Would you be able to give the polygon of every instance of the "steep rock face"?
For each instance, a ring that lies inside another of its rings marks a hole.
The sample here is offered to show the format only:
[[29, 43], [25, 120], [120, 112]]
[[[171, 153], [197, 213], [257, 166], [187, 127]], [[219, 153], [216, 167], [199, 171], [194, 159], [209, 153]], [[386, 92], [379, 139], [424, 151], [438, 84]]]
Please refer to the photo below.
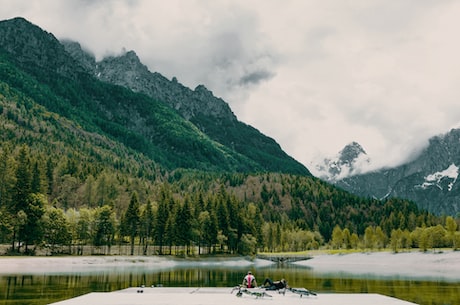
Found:
[[23, 18], [15, 18], [10, 20], [0, 21], [0, 45], [8, 52], [15, 55], [15, 59], [27, 68], [30, 63], [30, 67], [39, 67], [46, 70], [51, 70], [63, 76], [70, 77], [75, 77], [77, 73], [84, 70], [75, 65], [75, 60], [65, 52], [63, 47], [52, 34], [46, 32], [37, 26], [33, 25]]
[[79, 43], [69, 40], [63, 40], [61, 43], [64, 48], [71, 56], [73, 58], [87, 71], [89, 71], [94, 74], [96, 65], [95, 57], [91, 54], [88, 52], [84, 51]]
[[191, 91], [174, 80], [170, 81], [156, 73], [150, 73], [134, 52], [96, 62], [94, 56], [83, 51], [78, 43], [66, 43], [66, 47], [53, 36], [22, 18], [0, 21], [0, 60], [6, 64], [0, 70], [3, 81], [17, 87], [50, 111], [66, 117], [93, 132], [106, 133], [131, 148], [149, 156], [169, 169], [178, 167], [217, 170], [264, 172], [279, 172], [310, 175], [306, 167], [286, 154], [276, 142], [250, 126], [238, 121], [224, 101], [216, 97], [202, 85]]
[[316, 165], [317, 175], [322, 179], [331, 182], [345, 178], [359, 173], [362, 167], [367, 165], [370, 161], [370, 160], [365, 151], [360, 144], [356, 142], [352, 142], [344, 147], [336, 156], [329, 158], [325, 158], [320, 164]]
[[226, 148], [204, 136], [189, 122], [185, 120], [169, 107], [142, 94], [136, 94], [127, 89], [100, 81], [87, 73], [84, 64], [91, 65], [91, 58], [83, 57], [86, 61], [83, 65], [77, 62], [55, 37], [22, 18], [15, 18], [0, 22], [0, 68], [1, 80], [11, 87], [20, 91], [32, 101], [45, 107], [47, 111], [57, 114], [73, 121], [87, 131], [109, 137], [136, 151], [146, 155], [165, 168], [174, 168], [181, 167], [188, 168], [232, 170], [238, 168], [248, 169], [261, 167], [253, 161]]
[[449, 133], [431, 138], [428, 147], [413, 161], [394, 168], [389, 168], [361, 175], [357, 175], [336, 181], [336, 185], [358, 195], [375, 197], [380, 199], [388, 197], [398, 197], [412, 200], [420, 207], [437, 214], [455, 215], [460, 212], [460, 187], [457, 180], [460, 162], [460, 129], [452, 129]]
[[175, 110], [183, 117], [192, 123], [213, 140], [263, 165], [266, 170], [311, 175], [306, 167], [285, 153], [276, 141], [264, 135], [254, 128], [239, 121], [233, 113], [227, 103], [221, 99], [216, 97], [205, 86], [201, 85], [192, 90], [179, 83], [176, 78], [169, 80], [157, 72], [150, 72], [147, 67], [143, 65], [134, 51], [130, 51], [120, 56], [114, 57], [108, 57], [98, 62], [75, 43], [70, 41], [62, 41], [67, 51], [91, 73], [101, 80], [109, 83], [126, 87], [135, 92], [139, 92], [165, 103]]
[[175, 77], [170, 81], [159, 73], [155, 72], [150, 72], [146, 66], [142, 64], [135, 51], [129, 51], [122, 55], [115, 57], [111, 56], [97, 62], [93, 56], [81, 49], [79, 44], [72, 41], [64, 40], [62, 43], [67, 51], [89, 71], [101, 80], [110, 83], [115, 84], [129, 88], [135, 92], [140, 92], [148, 95], [159, 101], [165, 102], [178, 111], [182, 116], [188, 120], [199, 115], [203, 115], [233, 121], [237, 120], [227, 103], [221, 99], [216, 97], [202, 85], [197, 86], [194, 91], [180, 84]]

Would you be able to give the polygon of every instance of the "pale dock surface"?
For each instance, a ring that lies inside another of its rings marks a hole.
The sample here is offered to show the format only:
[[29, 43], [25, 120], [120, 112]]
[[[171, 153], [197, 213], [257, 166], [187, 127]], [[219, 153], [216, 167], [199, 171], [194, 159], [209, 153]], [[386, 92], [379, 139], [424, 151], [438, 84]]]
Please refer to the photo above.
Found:
[[[287, 291], [284, 295], [274, 291], [265, 291], [271, 296], [257, 297], [253, 295], [244, 294], [240, 297], [236, 297], [236, 291], [232, 292], [232, 288], [220, 288], [208, 287], [204, 288], [184, 287], [147, 287], [143, 288], [129, 288], [112, 292], [97, 292], [91, 293], [70, 299], [54, 303], [51, 305], [166, 305], [228, 305], [251, 304], [295, 305], [299, 304], [306, 305], [412, 305], [416, 304], [390, 297], [377, 294], [327, 293], [320, 293], [316, 296], [312, 295], [304, 296]], [[264, 292], [265, 290], [255, 290], [254, 291]]]

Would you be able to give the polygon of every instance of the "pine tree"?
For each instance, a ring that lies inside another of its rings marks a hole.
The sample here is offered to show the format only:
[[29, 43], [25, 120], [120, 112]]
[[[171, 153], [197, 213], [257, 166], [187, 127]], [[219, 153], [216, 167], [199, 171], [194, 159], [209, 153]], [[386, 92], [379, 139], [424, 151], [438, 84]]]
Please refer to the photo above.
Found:
[[47, 181], [48, 187], [47, 185], [48, 194], [52, 194], [54, 186], [54, 173], [53, 175], [54, 169], [54, 165], [52, 161], [51, 157], [47, 159], [46, 166], [46, 175]]
[[170, 212], [169, 207], [170, 206], [169, 202], [173, 201], [172, 195], [167, 187], [163, 186], [160, 191], [160, 197], [157, 210], [157, 214], [155, 218], [154, 237], [156, 242], [159, 247], [159, 254], [162, 255], [163, 253], [163, 247], [165, 243], [167, 224]]
[[192, 215], [190, 203], [187, 197], [182, 206], [178, 210], [175, 226], [176, 230], [177, 241], [179, 245], [186, 245], [186, 254], [189, 254], [191, 241], [192, 241]]
[[139, 202], [137, 192], [132, 192], [130, 203], [126, 212], [124, 216], [125, 227], [130, 238], [130, 245], [131, 247], [130, 254], [134, 256], [134, 247], [135, 239], [138, 234], [139, 230], [140, 217], [139, 208]]
[[155, 220], [153, 211], [152, 206], [150, 201], [148, 201], [146, 206], [141, 216], [141, 232], [143, 243], [143, 255], [147, 255], [148, 246], [151, 239], [153, 235], [154, 225]]
[[30, 166], [29, 152], [28, 147], [22, 146], [19, 152], [15, 177], [16, 177], [16, 182], [14, 188], [13, 208], [12, 210], [15, 214], [21, 210], [25, 210], [27, 205], [28, 199], [31, 193], [31, 182], [32, 180]]
[[[29, 149], [25, 145], [20, 148], [18, 156], [16, 172], [15, 174], [16, 182], [14, 186], [14, 191], [13, 195], [12, 206], [10, 210], [13, 215], [18, 215], [15, 219], [16, 223], [15, 222], [12, 238], [12, 251], [15, 251], [15, 246], [16, 238], [18, 241], [18, 252], [20, 251], [20, 247], [23, 236], [20, 235], [26, 231], [23, 227], [26, 223], [27, 215], [27, 209], [29, 198], [31, 194], [31, 176], [29, 154]], [[22, 212], [21, 217], [19, 217], [19, 212]]]
[[24, 250], [27, 254], [29, 251], [28, 246], [34, 244], [37, 246], [42, 241], [43, 235], [43, 226], [42, 217], [45, 212], [45, 205], [47, 204], [47, 200], [43, 194], [36, 193], [30, 195], [28, 199], [27, 205], [24, 211], [26, 215], [26, 221], [23, 226], [20, 227], [19, 234], [24, 242], [25, 244], [25, 248]]
[[47, 186], [45, 174], [43, 169], [41, 168], [40, 163], [37, 159], [33, 164], [32, 171], [31, 192], [34, 193], [39, 193], [46, 194], [48, 193], [47, 188]]
[[0, 187], [0, 208], [5, 208], [5, 209], [11, 205], [11, 196], [14, 183], [13, 176], [14, 178], [13, 169], [13, 160], [9, 156], [11, 153], [7, 147], [3, 147], [2, 151], [0, 155], [0, 182], [1, 180]]

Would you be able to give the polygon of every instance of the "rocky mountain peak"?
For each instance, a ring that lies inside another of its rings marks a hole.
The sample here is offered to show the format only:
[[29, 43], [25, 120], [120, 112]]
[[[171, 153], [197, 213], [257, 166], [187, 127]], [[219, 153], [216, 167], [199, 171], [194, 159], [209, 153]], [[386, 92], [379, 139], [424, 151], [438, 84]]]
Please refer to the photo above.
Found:
[[460, 129], [452, 129], [448, 133], [432, 137], [428, 145], [416, 158], [396, 167], [382, 169], [335, 180], [336, 185], [357, 195], [378, 198], [378, 199], [393, 197], [408, 199], [416, 202], [418, 206], [431, 212], [438, 214], [455, 215], [460, 212], [460, 185], [458, 181], [460, 162]]
[[109, 56], [98, 62], [92, 61], [90, 54], [82, 55], [82, 53], [86, 53], [79, 45], [68, 41], [63, 41], [66, 50], [90, 72], [103, 81], [114, 84], [126, 87], [136, 92], [141, 92], [159, 101], [166, 103], [177, 111], [188, 120], [192, 120], [197, 117], [202, 116], [210, 117], [213, 119], [224, 119], [233, 122], [237, 120], [227, 103], [221, 99], [214, 96], [212, 92], [203, 85], [198, 85], [194, 91], [184, 86], [174, 76], [171, 81], [159, 73], [149, 71], [148, 67], [144, 65], [134, 51], [129, 51], [117, 56]]
[[[8, 69], [2, 69], [3, 80], [9, 79], [22, 85], [37, 84], [24, 91], [36, 102], [59, 115], [71, 117], [92, 131], [100, 131], [121, 141], [120, 143], [152, 157], [152, 161], [160, 160], [166, 166], [214, 170], [287, 172], [309, 175], [308, 169], [283, 151], [277, 142], [251, 126], [238, 121], [227, 103], [215, 96], [205, 86], [198, 86], [194, 91], [179, 83], [176, 79], [170, 80], [158, 73], [152, 73], [143, 65], [135, 52], [125, 52], [119, 56], [108, 57], [100, 61], [76, 43], [59, 41], [53, 36], [21, 18], [0, 22], [0, 49], [2, 61]], [[124, 89], [144, 93], [139, 95]]]
[[94, 69], [96, 65], [96, 61], [94, 55], [88, 51], [83, 50], [83, 49], [80, 44], [80, 43], [74, 41], [68, 40], [61, 40], [61, 43], [64, 47], [67, 52], [78, 62], [83, 66], [86, 71], [90, 71], [94, 74]]
[[365, 151], [359, 143], [353, 141], [352, 143], [346, 145], [339, 153], [339, 161], [343, 164], [350, 164], [350, 165], [361, 155], [366, 155]]
[[360, 173], [362, 168], [370, 164], [370, 159], [362, 146], [358, 143], [353, 141], [352, 143], [348, 144], [334, 156], [326, 158], [319, 163], [315, 167], [317, 171], [316, 175], [322, 179], [329, 181], [335, 181]]
[[205, 86], [200, 84], [200, 85], [197, 86], [194, 91], [200, 94], [205, 95], [211, 96], [213, 95], [211, 91], [206, 88]]
[[105, 66], [113, 66], [117, 68], [121, 68], [126, 71], [127, 70], [134, 71], [138, 70], [141, 73], [148, 72], [148, 68], [142, 64], [137, 54], [132, 49], [118, 56], [110, 56], [103, 59], [101, 63], [105, 63]]
[[75, 60], [64, 51], [64, 48], [56, 38], [52, 34], [45, 31], [23, 18], [19, 17], [7, 20], [0, 21], [0, 44], [4, 50], [14, 55], [16, 61], [27, 69], [38, 66], [43, 69], [49, 70], [53, 70], [60, 74], [68, 77], [72, 77], [83, 70], [76, 69], [75, 64]]

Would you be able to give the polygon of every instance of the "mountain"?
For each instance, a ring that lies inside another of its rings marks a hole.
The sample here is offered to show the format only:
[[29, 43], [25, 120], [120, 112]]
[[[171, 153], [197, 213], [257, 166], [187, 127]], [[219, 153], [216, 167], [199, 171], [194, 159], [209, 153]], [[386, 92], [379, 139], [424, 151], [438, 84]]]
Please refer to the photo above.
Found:
[[[395, 227], [402, 230], [440, 223], [434, 216], [420, 209], [411, 201], [398, 199], [379, 200], [359, 197], [310, 175], [305, 167], [285, 154], [274, 140], [236, 119], [226, 103], [201, 86], [192, 90], [147, 69], [133, 51], [97, 62], [76, 43], [61, 43], [51, 34], [21, 18], [0, 21], [0, 243], [15, 244], [26, 237], [29, 242], [42, 242], [39, 227], [49, 229], [48, 234], [54, 235], [54, 222], [48, 216], [56, 212], [75, 224], [77, 214], [90, 217], [97, 223], [100, 215], [106, 220], [96, 225], [118, 227], [119, 234], [107, 233], [107, 244], [115, 234], [124, 242], [125, 218], [129, 206], [138, 205], [144, 211], [150, 203], [154, 209], [159, 237], [168, 236], [170, 246], [177, 242], [199, 245], [204, 237], [202, 230], [211, 231], [210, 246], [219, 238], [233, 251], [243, 242], [261, 247], [268, 238], [272, 244], [289, 244], [288, 252], [316, 248], [331, 238], [336, 225], [362, 236], [367, 228], [381, 227], [389, 237]], [[357, 144], [343, 151], [341, 163], [350, 163], [360, 150]], [[100, 232], [89, 222], [86, 227], [92, 231], [91, 244], [102, 246]], [[291, 242], [274, 240], [275, 229], [282, 236], [297, 239]], [[38, 212], [47, 213], [43, 223]], [[14, 230], [21, 225], [21, 238]], [[165, 234], [163, 224], [171, 231]], [[183, 236], [194, 235], [183, 242]], [[310, 239], [308, 243], [299, 240]]]
[[323, 159], [319, 164], [315, 165], [315, 176], [332, 183], [343, 178], [355, 175], [360, 173], [362, 167], [369, 165], [370, 159], [365, 151], [360, 144], [356, 142], [352, 142], [344, 147], [338, 154], [332, 157]]
[[66, 44], [62, 44], [51, 34], [46, 32], [22, 18], [0, 21], [0, 33], [1, 79], [10, 86], [26, 95], [49, 111], [75, 122], [85, 131], [102, 135], [148, 157], [158, 165], [166, 169], [185, 168], [212, 171], [273, 172], [283, 172], [310, 175], [307, 168], [286, 154], [274, 140], [262, 134], [252, 127], [238, 121], [224, 101], [215, 97], [203, 86], [199, 86], [193, 91], [181, 85], [175, 80], [169, 81], [157, 73], [150, 73], [133, 52], [129, 52], [118, 58], [108, 58], [97, 64], [93, 57]]
[[392, 168], [387, 168], [372, 172], [345, 177], [334, 182], [338, 186], [359, 196], [367, 196], [380, 199], [392, 197], [404, 198], [414, 201], [419, 207], [439, 215], [457, 215], [460, 211], [460, 185], [457, 181], [460, 163], [460, 129], [453, 129], [445, 134], [433, 137], [429, 140], [429, 144], [417, 158], [405, 164]]
[[201, 85], [192, 90], [182, 85], [174, 78], [170, 81], [159, 73], [149, 71], [147, 67], [143, 65], [134, 51], [129, 51], [117, 57], [108, 57], [98, 62], [90, 53], [84, 51], [77, 42], [66, 40], [61, 42], [68, 52], [85, 67], [87, 71], [102, 81], [128, 88], [135, 92], [143, 93], [156, 100], [165, 103], [175, 110], [185, 119], [193, 124], [202, 132], [215, 141], [260, 164], [269, 171], [286, 172], [301, 174], [310, 174], [306, 168], [285, 153], [274, 140], [262, 134], [254, 128], [239, 121], [225, 101], [216, 97], [205, 86]]

